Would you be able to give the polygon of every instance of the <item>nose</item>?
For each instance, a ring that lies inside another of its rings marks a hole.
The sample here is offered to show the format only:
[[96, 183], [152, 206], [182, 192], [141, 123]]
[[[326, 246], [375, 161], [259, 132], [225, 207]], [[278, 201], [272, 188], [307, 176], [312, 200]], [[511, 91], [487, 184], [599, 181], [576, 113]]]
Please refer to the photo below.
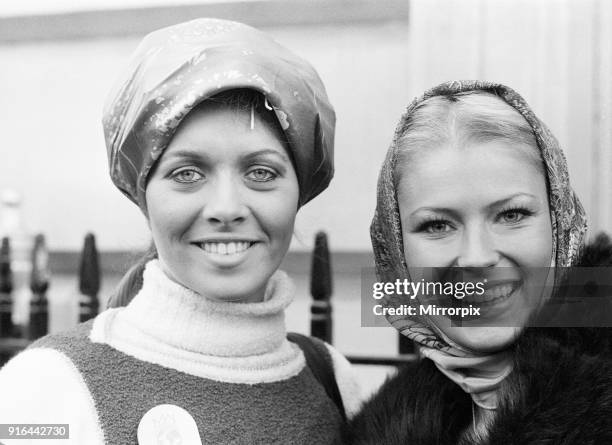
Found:
[[458, 267], [488, 267], [496, 265], [500, 259], [500, 255], [495, 245], [494, 236], [484, 227], [479, 226], [466, 229], [463, 236], [460, 251], [456, 262]]
[[243, 222], [248, 215], [248, 207], [246, 206], [240, 184], [229, 174], [223, 174], [214, 179], [208, 188], [206, 198], [201, 213], [202, 217], [210, 223], [214, 225], [230, 225]]

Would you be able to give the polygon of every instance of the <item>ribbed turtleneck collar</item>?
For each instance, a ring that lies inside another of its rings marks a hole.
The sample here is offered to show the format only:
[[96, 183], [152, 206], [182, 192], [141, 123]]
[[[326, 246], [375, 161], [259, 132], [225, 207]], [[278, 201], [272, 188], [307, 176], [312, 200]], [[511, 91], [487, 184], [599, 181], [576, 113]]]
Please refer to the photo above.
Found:
[[158, 261], [154, 260], [147, 264], [143, 277], [143, 287], [130, 303], [121, 316], [128, 320], [146, 334], [170, 345], [198, 353], [219, 356], [244, 356], [264, 353], [279, 346], [285, 339], [284, 309], [292, 302], [294, 294], [293, 285], [284, 272], [278, 271], [271, 278], [267, 286], [265, 301], [257, 303], [243, 303], [221, 302], [208, 299], [173, 281], [163, 272]]
[[265, 301], [256, 303], [243, 303], [221, 302], [208, 299], [173, 281], [163, 272], [158, 261], [154, 260], [148, 263], [144, 271], [142, 288], [127, 307], [106, 311], [94, 325], [91, 336], [93, 341], [106, 343], [121, 351], [140, 359], [205, 377], [226, 381], [245, 383], [281, 380], [296, 374], [304, 365], [303, 357], [298, 348], [287, 341], [284, 315], [284, 311], [294, 298], [294, 287], [288, 276], [283, 271], [277, 271], [270, 279], [266, 290]]

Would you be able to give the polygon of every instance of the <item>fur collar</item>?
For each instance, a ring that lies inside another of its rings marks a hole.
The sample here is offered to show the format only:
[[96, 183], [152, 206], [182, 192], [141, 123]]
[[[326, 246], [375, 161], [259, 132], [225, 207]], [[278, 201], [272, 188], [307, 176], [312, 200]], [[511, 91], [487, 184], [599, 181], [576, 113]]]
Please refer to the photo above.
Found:
[[[508, 379], [504, 392], [505, 396], [488, 431], [488, 440], [468, 439], [463, 433], [472, 423], [472, 404], [469, 396], [437, 370], [431, 361], [424, 360], [401, 369], [396, 376], [386, 382], [378, 393], [369, 401], [349, 425], [348, 444], [411, 444], [418, 445], [475, 444], [593, 444], [612, 443], [612, 328], [557, 328], [539, 329], [531, 328], [526, 330], [514, 347], [515, 370]], [[600, 235], [585, 249], [577, 266], [612, 266], [612, 243], [606, 235]]]

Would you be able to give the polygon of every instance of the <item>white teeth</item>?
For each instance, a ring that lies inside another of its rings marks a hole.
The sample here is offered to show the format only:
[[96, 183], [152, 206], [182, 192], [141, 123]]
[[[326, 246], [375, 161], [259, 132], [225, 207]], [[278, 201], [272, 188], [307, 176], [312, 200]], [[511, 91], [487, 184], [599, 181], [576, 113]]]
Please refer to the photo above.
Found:
[[244, 252], [251, 246], [251, 242], [205, 242], [199, 245], [208, 253], [223, 255], [231, 255]]
[[484, 295], [485, 299], [484, 301], [488, 301], [502, 297], [508, 296], [512, 291], [514, 287], [510, 284], [503, 284], [487, 289]]
[[498, 299], [502, 299], [507, 297], [516, 289], [517, 285], [512, 283], [506, 283], [491, 287], [486, 289], [484, 294], [480, 295], [474, 295], [466, 296], [465, 301], [472, 303], [483, 303], [491, 301]]

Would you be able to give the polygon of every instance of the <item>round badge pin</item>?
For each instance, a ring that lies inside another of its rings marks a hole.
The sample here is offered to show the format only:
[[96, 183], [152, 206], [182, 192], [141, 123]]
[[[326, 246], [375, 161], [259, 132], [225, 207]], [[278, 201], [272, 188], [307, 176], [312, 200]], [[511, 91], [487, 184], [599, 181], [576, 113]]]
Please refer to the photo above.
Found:
[[168, 404], [162, 404], [154, 407], [145, 413], [138, 425], [137, 436], [139, 445], [200, 445], [202, 444], [196, 423], [192, 416], [184, 409], [176, 405]]

